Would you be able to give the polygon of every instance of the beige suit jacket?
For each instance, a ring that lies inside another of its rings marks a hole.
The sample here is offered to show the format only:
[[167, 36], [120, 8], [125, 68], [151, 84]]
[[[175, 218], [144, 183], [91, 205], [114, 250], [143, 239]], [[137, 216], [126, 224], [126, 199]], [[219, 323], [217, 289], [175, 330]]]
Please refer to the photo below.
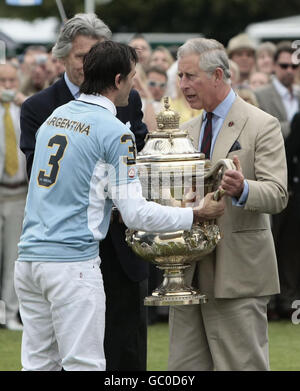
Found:
[[[213, 290], [215, 298], [231, 298], [264, 296], [279, 293], [279, 284], [276, 255], [270, 225], [270, 214], [276, 214], [285, 208], [288, 200], [287, 187], [287, 173], [284, 143], [279, 123], [277, 119], [237, 97], [230, 110], [224, 122], [216, 141], [211, 160], [214, 165], [221, 158], [233, 158], [233, 155], [237, 155], [241, 163], [244, 176], [249, 185], [249, 194], [244, 207], [233, 206], [231, 198], [226, 197], [226, 208], [225, 213], [217, 222], [221, 230], [222, 238], [216, 249], [215, 255], [214, 285]], [[182, 129], [187, 129], [194, 142], [195, 147], [198, 148], [199, 138], [202, 121], [202, 115], [182, 125]], [[233, 152], [229, 152], [236, 139], [240, 143], [241, 149]], [[195, 267], [194, 263], [189, 274], [191, 280]]]

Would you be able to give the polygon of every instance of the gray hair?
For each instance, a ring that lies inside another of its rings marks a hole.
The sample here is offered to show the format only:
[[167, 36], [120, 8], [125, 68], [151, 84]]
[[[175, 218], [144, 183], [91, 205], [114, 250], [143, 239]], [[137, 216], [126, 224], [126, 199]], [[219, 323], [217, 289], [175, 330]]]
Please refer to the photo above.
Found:
[[89, 36], [98, 39], [104, 39], [108, 40], [111, 39], [112, 33], [108, 26], [100, 19], [98, 18], [96, 14], [90, 13], [85, 14], [83, 13], [79, 13], [65, 23], [59, 35], [56, 43], [52, 50], [53, 56], [57, 58], [63, 58], [68, 55], [72, 48], [72, 43], [76, 37], [76, 36], [80, 35]]
[[223, 76], [224, 82], [230, 84], [231, 71], [230, 71], [228, 57], [224, 47], [221, 43], [213, 39], [199, 38], [192, 38], [187, 41], [178, 49], [177, 56], [178, 59], [187, 55], [194, 54], [199, 55], [199, 67], [205, 72], [212, 75], [216, 68], [220, 67], [223, 71]]

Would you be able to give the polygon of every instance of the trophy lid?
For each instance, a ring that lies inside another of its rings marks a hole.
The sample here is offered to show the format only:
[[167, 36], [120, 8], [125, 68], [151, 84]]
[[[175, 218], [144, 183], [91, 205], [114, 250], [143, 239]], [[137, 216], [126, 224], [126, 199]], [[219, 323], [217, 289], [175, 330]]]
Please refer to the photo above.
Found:
[[164, 108], [157, 116], [157, 130], [148, 133], [145, 145], [142, 151], [139, 152], [137, 161], [143, 162], [179, 160], [194, 160], [203, 159], [204, 155], [197, 151], [193, 145], [192, 141], [187, 131], [182, 130], [179, 128], [180, 114], [170, 108], [169, 97], [164, 97]]
[[170, 109], [169, 97], [165, 97], [163, 98], [164, 102], [164, 109], [158, 114], [156, 118], [158, 131], [170, 132], [179, 131], [179, 127], [180, 117], [179, 113], [176, 112]]

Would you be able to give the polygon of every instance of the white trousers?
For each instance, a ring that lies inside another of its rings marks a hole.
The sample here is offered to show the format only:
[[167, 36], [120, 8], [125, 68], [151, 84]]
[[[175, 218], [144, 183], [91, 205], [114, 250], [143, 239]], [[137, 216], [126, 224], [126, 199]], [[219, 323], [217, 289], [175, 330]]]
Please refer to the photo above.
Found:
[[22, 362], [23, 370], [40, 371], [59, 371], [62, 367], [68, 371], [105, 371], [105, 360], [103, 343], [105, 322], [105, 297], [101, 272], [99, 267], [100, 259], [98, 258], [89, 261], [75, 262], [23, 262], [17, 261], [15, 267], [15, 286], [20, 305], [20, 312], [24, 327], [22, 339]]

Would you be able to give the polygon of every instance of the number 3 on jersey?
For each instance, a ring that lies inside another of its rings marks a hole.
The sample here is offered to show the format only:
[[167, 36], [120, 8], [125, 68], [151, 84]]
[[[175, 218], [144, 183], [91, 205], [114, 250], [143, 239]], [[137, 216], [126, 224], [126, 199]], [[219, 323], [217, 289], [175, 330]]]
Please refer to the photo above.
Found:
[[58, 145], [58, 148], [55, 154], [52, 154], [48, 162], [48, 165], [52, 166], [51, 170], [49, 175], [46, 174], [46, 170], [40, 170], [38, 176], [38, 184], [43, 187], [47, 187], [48, 188], [55, 184], [56, 182], [60, 167], [60, 162], [64, 155], [64, 153], [68, 143], [67, 137], [64, 135], [56, 135], [49, 139], [48, 147], [53, 148], [53, 146]]
[[123, 159], [123, 163], [127, 165], [134, 165], [136, 162], [136, 147], [135, 142], [131, 134], [125, 134], [121, 136], [120, 140], [122, 144], [127, 143], [129, 143], [128, 150], [129, 155], [132, 155], [130, 156], [124, 156]]

